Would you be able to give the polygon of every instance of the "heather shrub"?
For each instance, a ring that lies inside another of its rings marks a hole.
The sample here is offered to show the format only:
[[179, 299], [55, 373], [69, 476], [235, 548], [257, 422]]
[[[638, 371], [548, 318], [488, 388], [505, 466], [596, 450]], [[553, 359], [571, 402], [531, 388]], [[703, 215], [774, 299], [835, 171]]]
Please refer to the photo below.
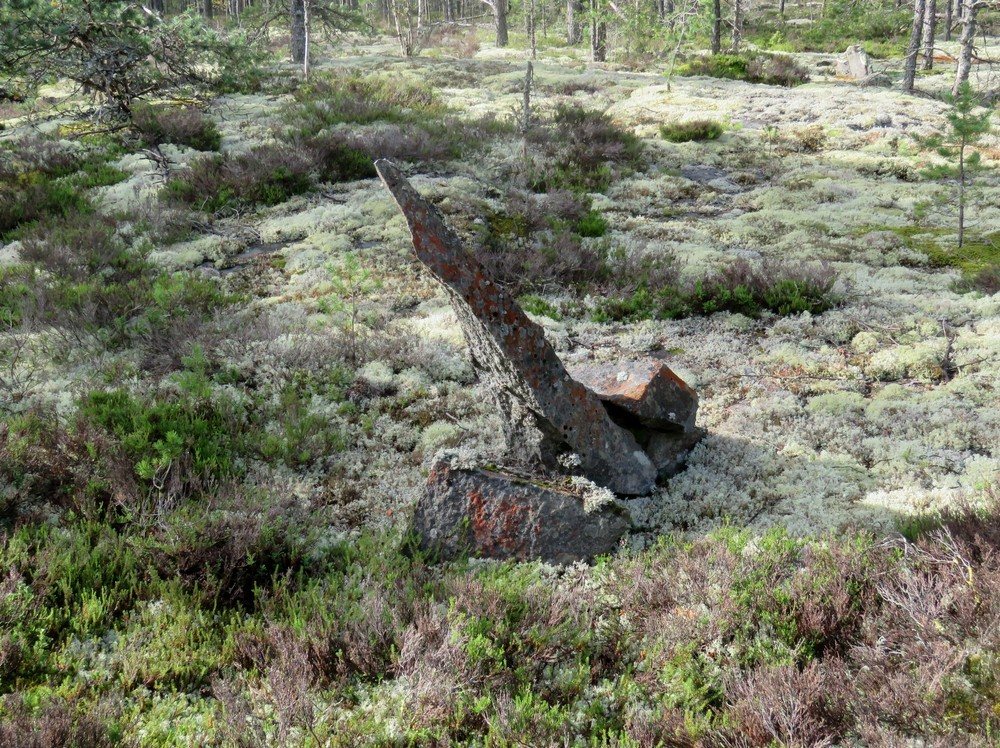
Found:
[[6, 170], [0, 162], [0, 236], [10, 237], [11, 232], [19, 227], [49, 216], [65, 217], [91, 213], [93, 209], [90, 203], [77, 187], [63, 180], [54, 180], [39, 172], [17, 172], [12, 168]]
[[478, 259], [491, 271], [491, 277], [518, 294], [555, 285], [564, 288], [581, 288], [600, 282], [608, 273], [607, 247], [583, 239], [603, 236], [607, 229], [607, 221], [593, 210], [589, 197], [567, 190], [556, 190], [540, 195], [513, 189], [508, 194], [504, 211], [490, 215], [477, 252]]
[[300, 506], [290, 502], [253, 510], [248, 508], [256, 499], [237, 492], [238, 502], [230, 495], [225, 504], [233, 508], [205, 513], [204, 506], [176, 512], [166, 525], [158, 529], [149, 549], [150, 562], [163, 579], [177, 579], [191, 598], [207, 609], [234, 608], [250, 611], [254, 609], [256, 591], [267, 587], [276, 574], [295, 574], [306, 565], [309, 519]]
[[1000, 263], [993, 263], [976, 271], [969, 279], [965, 281], [964, 286], [970, 289], [989, 295], [1000, 293]]
[[221, 145], [221, 135], [212, 120], [208, 118], [196, 107], [180, 107], [140, 104], [131, 108], [132, 126], [139, 132], [142, 142], [147, 146], [156, 146], [165, 143], [187, 146], [200, 151], [218, 151]]
[[357, 180], [376, 176], [372, 158], [359, 149], [349, 145], [350, 140], [338, 134], [327, 134], [308, 139], [303, 145], [312, 158], [320, 181], [333, 183]]
[[712, 120], [700, 119], [661, 124], [660, 129], [661, 137], [670, 142], [679, 143], [694, 141], [714, 140], [720, 137], [724, 130], [723, 125]]
[[127, 174], [109, 165], [109, 161], [115, 158], [121, 151], [119, 142], [105, 140], [71, 150], [51, 138], [32, 137], [4, 144], [0, 149], [0, 237], [10, 237], [17, 228], [53, 217], [64, 218], [93, 213], [93, 208], [84, 191], [89, 188], [114, 184], [126, 178]]
[[112, 724], [105, 724], [97, 714], [83, 706], [55, 698], [47, 700], [42, 705], [30, 703], [27, 698], [16, 695], [10, 695], [3, 699], [0, 709], [0, 744], [18, 748], [50, 748], [54, 746], [64, 746], [68, 748], [109, 748], [120, 744], [120, 730]]
[[544, 125], [533, 128], [527, 136], [533, 150], [542, 157], [533, 163], [529, 179], [532, 189], [539, 192], [567, 189], [577, 191], [599, 191], [607, 188], [613, 178], [641, 166], [642, 141], [616, 124], [607, 113], [560, 103]]
[[388, 123], [420, 122], [444, 112], [436, 99], [430, 86], [401, 77], [387, 74], [333, 73], [316, 76], [295, 92], [296, 105], [289, 110], [286, 120], [303, 138], [316, 135], [336, 124], [346, 123], [362, 125], [379, 122]]
[[209, 213], [234, 212], [256, 205], [275, 205], [312, 188], [311, 161], [306, 155], [291, 147], [283, 145], [258, 146], [248, 153], [198, 157], [188, 170], [170, 180], [166, 185], [162, 194], [168, 202], [187, 205]]

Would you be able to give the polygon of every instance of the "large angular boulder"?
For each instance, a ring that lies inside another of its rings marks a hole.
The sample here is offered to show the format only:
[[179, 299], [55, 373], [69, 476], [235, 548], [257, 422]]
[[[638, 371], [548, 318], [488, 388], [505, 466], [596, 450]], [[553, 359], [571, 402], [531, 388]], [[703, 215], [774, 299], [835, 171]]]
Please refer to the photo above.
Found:
[[447, 226], [435, 208], [422, 198], [391, 163], [380, 159], [374, 164], [383, 182], [407, 220], [416, 256], [448, 292], [469, 346], [474, 369], [495, 402], [503, 423], [509, 459], [524, 465], [557, 468], [559, 454], [572, 451], [580, 457], [582, 468], [589, 479], [619, 494], [642, 495], [654, 489], [658, 471], [631, 433], [614, 422], [594, 392], [570, 377], [539, 325], [531, 321], [512, 297], [490, 279], [485, 268], [465, 250], [459, 237]]
[[502, 473], [464, 466], [451, 454], [445, 453], [433, 465], [425, 491], [416, 508], [413, 526], [420, 538], [420, 546], [444, 561], [464, 554], [499, 559], [529, 560], [539, 559], [555, 563], [586, 561], [614, 550], [630, 525], [626, 514], [614, 501], [587, 513], [581, 495], [555, 486], [545, 486]]

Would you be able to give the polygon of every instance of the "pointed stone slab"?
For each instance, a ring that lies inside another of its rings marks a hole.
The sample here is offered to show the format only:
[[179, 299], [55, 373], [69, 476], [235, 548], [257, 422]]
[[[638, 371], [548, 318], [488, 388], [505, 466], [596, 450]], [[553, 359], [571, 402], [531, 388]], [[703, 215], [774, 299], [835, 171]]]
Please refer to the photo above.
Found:
[[511, 458], [530, 465], [541, 463], [554, 468], [558, 453], [571, 450], [580, 456], [583, 470], [591, 480], [619, 494], [639, 495], [649, 493], [654, 487], [658, 471], [630, 433], [613, 422], [598, 398], [586, 387], [570, 377], [539, 326], [530, 320], [512, 297], [491, 281], [485, 268], [465, 250], [459, 237], [448, 227], [432, 205], [420, 197], [395, 166], [383, 159], [374, 163], [383, 182], [407, 220], [416, 256], [448, 291], [470, 349], [473, 365], [494, 399], [504, 423], [506, 443]]
[[[625, 411], [624, 417], [631, 416], [644, 427], [655, 430], [682, 430], [689, 433], [694, 430], [698, 404], [698, 394], [670, 369], [663, 361], [648, 359], [641, 361], [609, 364], [585, 363], [569, 367], [569, 372], [573, 378], [590, 388], [603, 402]], [[621, 425], [629, 425], [615, 419]], [[617, 415], [612, 410], [612, 419]]]
[[420, 538], [421, 547], [436, 554], [441, 561], [465, 554], [486, 558], [528, 560], [540, 559], [556, 563], [583, 561], [614, 551], [630, 523], [622, 509], [614, 503], [586, 513], [580, 496], [552, 487], [542, 486], [496, 472], [460, 466], [446, 454], [433, 465], [424, 493], [417, 504], [413, 525]]

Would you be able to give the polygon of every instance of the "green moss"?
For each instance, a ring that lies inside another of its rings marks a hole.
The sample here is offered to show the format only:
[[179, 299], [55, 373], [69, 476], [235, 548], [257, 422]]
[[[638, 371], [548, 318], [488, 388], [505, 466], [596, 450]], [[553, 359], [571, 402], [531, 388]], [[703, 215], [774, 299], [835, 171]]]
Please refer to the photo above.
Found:
[[875, 231], [889, 231], [900, 237], [908, 248], [916, 250], [927, 255], [929, 264], [934, 267], [952, 267], [960, 269], [968, 277], [1000, 263], [1000, 232], [981, 236], [967, 235], [962, 247], [950, 242], [946, 243], [940, 242], [941, 237], [953, 237], [956, 233], [954, 229], [942, 228], [931, 228], [911, 225], [909, 226], [864, 226], [855, 233], [859, 236]]

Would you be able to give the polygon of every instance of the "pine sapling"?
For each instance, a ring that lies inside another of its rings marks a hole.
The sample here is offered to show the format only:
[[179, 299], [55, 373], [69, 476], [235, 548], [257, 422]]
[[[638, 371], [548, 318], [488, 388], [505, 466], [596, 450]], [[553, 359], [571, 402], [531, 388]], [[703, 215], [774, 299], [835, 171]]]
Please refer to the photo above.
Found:
[[958, 221], [958, 247], [962, 248], [964, 241], [966, 214], [970, 187], [975, 176], [985, 169], [980, 153], [973, 148], [984, 135], [990, 131], [992, 110], [988, 108], [978, 112], [979, 102], [970, 84], [966, 82], [959, 87], [957, 96], [948, 95], [947, 100], [951, 106], [947, 114], [949, 126], [946, 133], [933, 136], [923, 141], [924, 145], [932, 148], [948, 161], [923, 170], [922, 175], [928, 178], [954, 181], [957, 189]]

